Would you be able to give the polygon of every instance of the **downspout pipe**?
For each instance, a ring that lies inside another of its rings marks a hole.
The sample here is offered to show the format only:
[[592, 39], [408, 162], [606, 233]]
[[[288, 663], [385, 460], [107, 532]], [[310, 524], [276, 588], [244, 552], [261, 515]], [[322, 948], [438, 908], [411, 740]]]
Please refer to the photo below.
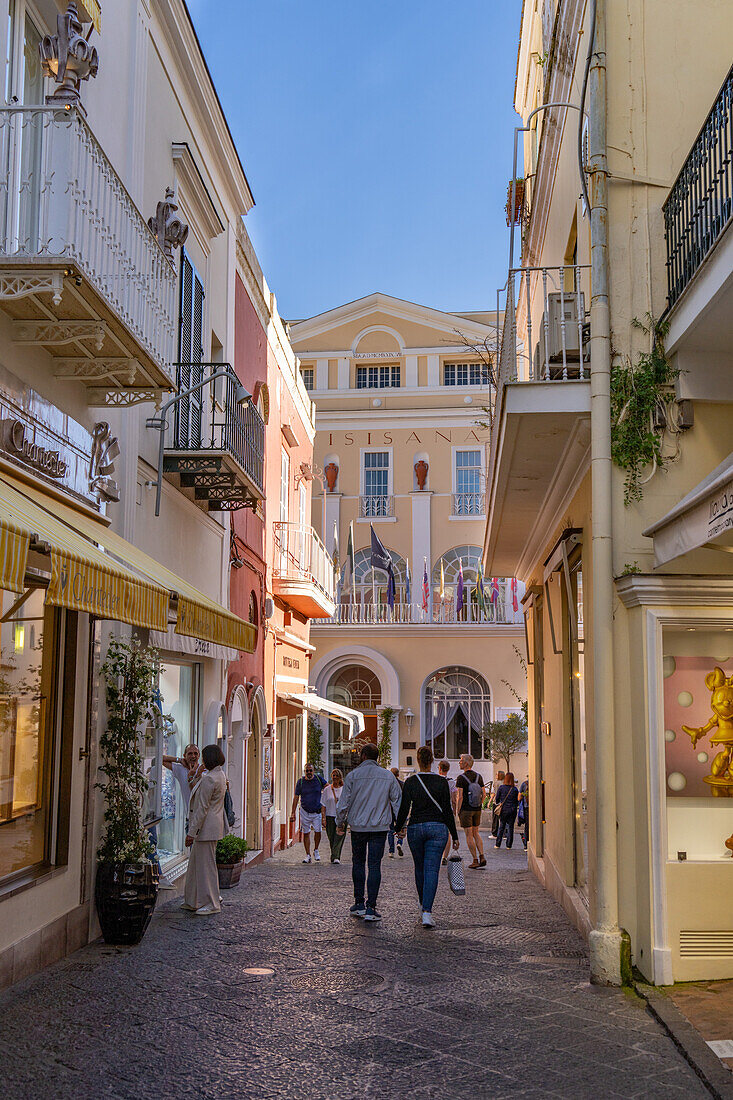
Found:
[[606, 0], [591, 0], [591, 8], [595, 7], [595, 29], [590, 38], [589, 103], [589, 156], [591, 241], [590, 382], [591, 386], [592, 586], [593, 733], [595, 773], [595, 811], [596, 869], [590, 942], [591, 981], [597, 984], [620, 985], [630, 976], [629, 936], [619, 928], [614, 680], [611, 407], [610, 391], [611, 347], [609, 288], [608, 182], [607, 143]]

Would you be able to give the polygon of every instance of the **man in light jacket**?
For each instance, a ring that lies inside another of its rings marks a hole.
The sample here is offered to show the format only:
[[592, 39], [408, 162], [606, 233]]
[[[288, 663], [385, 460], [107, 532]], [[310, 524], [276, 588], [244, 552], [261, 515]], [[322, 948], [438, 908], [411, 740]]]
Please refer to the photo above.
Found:
[[210, 915], [221, 911], [216, 860], [216, 844], [226, 833], [224, 806], [227, 782], [222, 766], [225, 762], [224, 754], [217, 745], [206, 745], [202, 752], [203, 765], [207, 770], [191, 794], [188, 830], [185, 843], [187, 848], [191, 849], [186, 877], [183, 909], [193, 911], [197, 915]]
[[[382, 919], [375, 906], [381, 881], [381, 864], [389, 828], [397, 814], [401, 800], [400, 785], [392, 772], [379, 766], [377, 746], [369, 743], [362, 748], [360, 765], [347, 774], [336, 812], [338, 831], [344, 833], [347, 820], [351, 831], [352, 857], [352, 874], [355, 904], [349, 909], [352, 915], [371, 923]], [[365, 871], [368, 860], [368, 877]]]

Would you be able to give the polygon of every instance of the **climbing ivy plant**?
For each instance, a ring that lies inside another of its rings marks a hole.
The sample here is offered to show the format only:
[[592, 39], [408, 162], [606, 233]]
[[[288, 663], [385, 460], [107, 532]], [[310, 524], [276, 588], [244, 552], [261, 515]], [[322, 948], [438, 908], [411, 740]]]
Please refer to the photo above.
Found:
[[650, 338], [651, 350], [640, 354], [634, 364], [628, 359], [616, 362], [611, 368], [611, 453], [613, 462], [626, 472], [624, 487], [625, 505], [641, 500], [643, 488], [642, 472], [650, 465], [663, 470], [670, 459], [662, 453], [663, 431], [655, 427], [654, 413], [658, 410], [662, 413], [662, 422], [667, 423], [669, 405], [675, 400], [671, 385], [680, 373], [672, 367], [666, 355], [664, 342], [669, 327], [667, 322], [657, 321], [648, 313], [646, 323], [634, 318], [631, 324]]
[[394, 708], [387, 706], [380, 712], [380, 732], [377, 746], [379, 755], [378, 761], [381, 766], [387, 768], [391, 766], [392, 754], [392, 724], [396, 712]]
[[324, 767], [323, 756], [323, 743], [322, 732], [319, 721], [311, 714], [309, 714], [307, 724], [307, 735], [306, 760], [314, 765], [314, 769], [318, 772], [322, 772]]

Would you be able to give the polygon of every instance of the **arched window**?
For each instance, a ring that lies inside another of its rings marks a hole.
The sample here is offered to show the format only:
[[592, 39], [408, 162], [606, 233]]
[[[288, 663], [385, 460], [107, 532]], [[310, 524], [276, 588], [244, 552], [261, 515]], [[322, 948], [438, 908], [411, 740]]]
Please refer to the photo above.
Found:
[[[390, 618], [387, 600], [388, 577], [385, 570], [371, 568], [371, 548], [363, 548], [354, 554], [354, 568], [353, 617], [354, 621], [366, 620], [370, 621]], [[406, 582], [406, 561], [395, 551], [389, 550], [393, 565], [395, 584], [395, 605], [394, 618], [399, 619], [407, 613]], [[351, 613], [351, 593], [343, 591], [344, 568], [341, 573], [341, 604], [349, 609], [349, 617]]]
[[334, 676], [327, 689], [327, 698], [331, 700], [360, 711], [376, 713], [377, 707], [381, 705], [381, 684], [376, 674], [363, 666], [353, 665], [344, 668]]
[[[482, 552], [479, 546], [463, 545], [451, 549], [440, 557], [432, 569], [433, 615], [435, 621], [465, 620], [479, 622], [505, 622], [505, 580], [499, 579], [499, 597], [492, 604], [491, 595], [492, 583], [490, 578], [483, 578], [483, 600], [477, 586]], [[458, 592], [459, 570], [461, 563], [463, 571], [463, 607], [458, 611]], [[441, 573], [441, 562], [443, 567], [444, 593], [442, 601], [440, 595]]]
[[436, 758], [458, 759], [463, 753], [469, 753], [478, 761], [491, 759], [483, 732], [491, 719], [491, 695], [489, 685], [483, 676], [470, 669], [457, 666], [449, 666], [434, 672], [425, 688], [424, 723], [425, 743], [430, 745]]
[[248, 621], [256, 628], [258, 625], [258, 605], [256, 593], [253, 589], [250, 594], [248, 612]]

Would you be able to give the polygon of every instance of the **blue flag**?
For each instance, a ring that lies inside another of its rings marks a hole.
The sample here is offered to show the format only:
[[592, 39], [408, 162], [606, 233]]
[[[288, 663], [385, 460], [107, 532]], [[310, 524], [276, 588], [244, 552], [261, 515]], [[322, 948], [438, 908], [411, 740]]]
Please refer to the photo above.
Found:
[[371, 550], [370, 563], [373, 568], [377, 568], [387, 573], [388, 578], [387, 591], [387, 600], [390, 610], [394, 608], [396, 590], [393, 563], [390, 555], [376, 534], [372, 525], [370, 525], [371, 537]]

